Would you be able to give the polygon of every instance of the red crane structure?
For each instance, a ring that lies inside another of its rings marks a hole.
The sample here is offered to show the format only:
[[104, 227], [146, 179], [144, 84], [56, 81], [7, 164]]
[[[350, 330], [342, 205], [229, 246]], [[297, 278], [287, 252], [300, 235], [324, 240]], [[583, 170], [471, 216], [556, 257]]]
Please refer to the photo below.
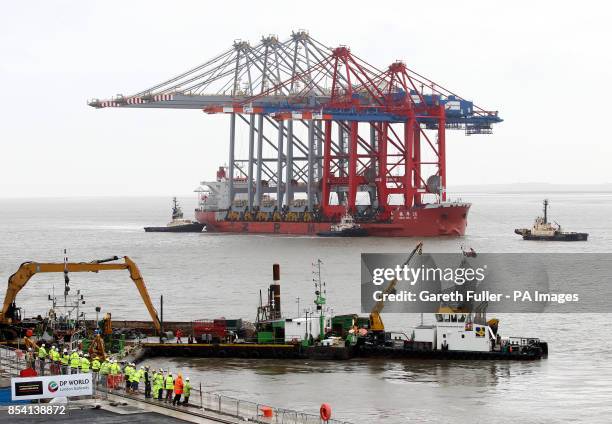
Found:
[[[276, 37], [266, 37], [254, 49], [246, 42], [234, 42], [234, 49], [191, 71], [136, 95], [89, 103], [95, 107], [145, 107], [200, 108], [209, 114], [230, 113], [229, 165], [216, 182], [202, 183], [213, 190], [214, 206], [203, 204], [195, 215], [213, 231], [269, 232], [299, 234], [310, 234], [326, 229], [348, 212], [373, 235], [427, 236], [464, 234], [469, 204], [448, 201], [446, 191], [446, 129], [462, 129], [468, 134], [490, 134], [494, 124], [502, 121], [497, 112], [484, 110], [408, 68], [403, 62], [396, 61], [382, 71], [354, 55], [348, 47], [327, 48], [300, 30], [283, 43]], [[236, 117], [248, 125], [248, 157], [242, 160], [235, 156]], [[228, 186], [226, 198], [221, 195], [220, 182]], [[305, 199], [295, 199], [296, 192], [305, 195]], [[213, 84], [223, 87], [214, 93]]]

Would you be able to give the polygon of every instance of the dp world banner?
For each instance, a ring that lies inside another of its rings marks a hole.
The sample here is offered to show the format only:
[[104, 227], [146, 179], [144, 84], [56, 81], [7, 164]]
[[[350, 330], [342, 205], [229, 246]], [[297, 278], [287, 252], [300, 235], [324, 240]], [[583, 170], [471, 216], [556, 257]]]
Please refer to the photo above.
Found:
[[62, 375], [16, 378], [11, 378], [11, 393], [13, 401], [37, 399], [45, 399], [59, 397], [83, 396], [92, 395], [93, 389], [92, 374], [72, 374], [70, 375]]

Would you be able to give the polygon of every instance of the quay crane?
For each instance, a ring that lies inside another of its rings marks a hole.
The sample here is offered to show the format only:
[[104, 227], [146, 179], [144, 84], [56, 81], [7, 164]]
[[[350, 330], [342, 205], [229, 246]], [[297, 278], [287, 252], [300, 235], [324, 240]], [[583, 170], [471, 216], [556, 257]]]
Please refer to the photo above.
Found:
[[137, 265], [127, 256], [123, 256], [124, 263], [109, 263], [120, 259], [118, 255], [106, 259], [98, 260], [87, 263], [83, 262], [77, 263], [64, 262], [58, 263], [25, 262], [21, 264], [18, 270], [8, 278], [8, 284], [0, 316], [0, 332], [6, 335], [18, 336], [21, 319], [21, 310], [16, 306], [15, 301], [17, 295], [35, 274], [42, 273], [64, 273], [67, 292], [68, 288], [68, 272], [94, 272], [116, 270], [128, 270], [131, 278], [135, 284], [146, 307], [152, 319], [154, 326], [158, 333], [161, 332], [161, 324], [148, 292], [143, 278]]
[[383, 67], [376, 66], [357, 56], [346, 46], [331, 47], [316, 40], [306, 30], [297, 30], [284, 40], [274, 35], [266, 36], [252, 45], [244, 40], [237, 40], [227, 50], [196, 67], [134, 94], [91, 100], [87, 103], [96, 109], [146, 108], [199, 109], [208, 114], [226, 114], [229, 118], [227, 169], [221, 168], [215, 181], [202, 181], [196, 192], [201, 193], [195, 219], [211, 232], [267, 233], [301, 235], [313, 235], [327, 231], [348, 212], [373, 236], [425, 237], [447, 235], [457, 236], [465, 234], [470, 204], [447, 196], [447, 131], [464, 130], [466, 135], [492, 135], [493, 126], [503, 121], [496, 110], [481, 107], [397, 61]]

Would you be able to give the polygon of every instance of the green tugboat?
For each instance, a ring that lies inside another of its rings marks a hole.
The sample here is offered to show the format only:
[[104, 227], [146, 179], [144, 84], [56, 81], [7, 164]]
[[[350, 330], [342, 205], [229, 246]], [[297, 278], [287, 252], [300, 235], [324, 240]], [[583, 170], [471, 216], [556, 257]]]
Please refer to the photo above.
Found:
[[528, 229], [524, 228], [520, 229], [515, 229], [515, 233], [522, 236], [524, 240], [562, 241], [587, 241], [588, 233], [570, 232], [562, 231], [561, 226], [556, 222], [553, 224], [548, 222], [548, 217], [547, 210], [549, 202], [546, 198], [543, 203], [543, 217], [537, 217], [532, 228]]

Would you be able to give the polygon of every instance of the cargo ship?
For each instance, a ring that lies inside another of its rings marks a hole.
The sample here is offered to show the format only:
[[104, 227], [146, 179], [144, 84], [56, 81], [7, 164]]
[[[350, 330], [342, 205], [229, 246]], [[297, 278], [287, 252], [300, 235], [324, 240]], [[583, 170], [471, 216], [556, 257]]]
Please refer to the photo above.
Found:
[[[314, 235], [331, 231], [332, 227], [341, 221], [342, 213], [329, 217], [322, 214], [317, 206], [309, 210], [305, 199], [297, 199], [279, 209], [276, 205], [276, 200], [264, 195], [261, 205], [249, 210], [247, 200], [241, 198], [248, 190], [247, 178], [233, 177], [232, 184], [234, 195], [230, 194], [230, 181], [225, 167], [220, 167], [215, 181], [203, 181], [196, 191], [199, 195], [198, 206], [195, 211], [196, 220], [206, 226], [206, 232], [253, 233], [299, 235]], [[431, 203], [425, 203], [410, 207], [398, 206], [389, 206], [388, 210], [381, 211], [370, 205], [357, 205], [356, 210], [352, 212], [355, 221], [369, 236], [403, 237], [461, 236], [465, 234], [470, 204], [465, 202], [438, 201]], [[277, 190], [271, 187], [270, 192]]]

